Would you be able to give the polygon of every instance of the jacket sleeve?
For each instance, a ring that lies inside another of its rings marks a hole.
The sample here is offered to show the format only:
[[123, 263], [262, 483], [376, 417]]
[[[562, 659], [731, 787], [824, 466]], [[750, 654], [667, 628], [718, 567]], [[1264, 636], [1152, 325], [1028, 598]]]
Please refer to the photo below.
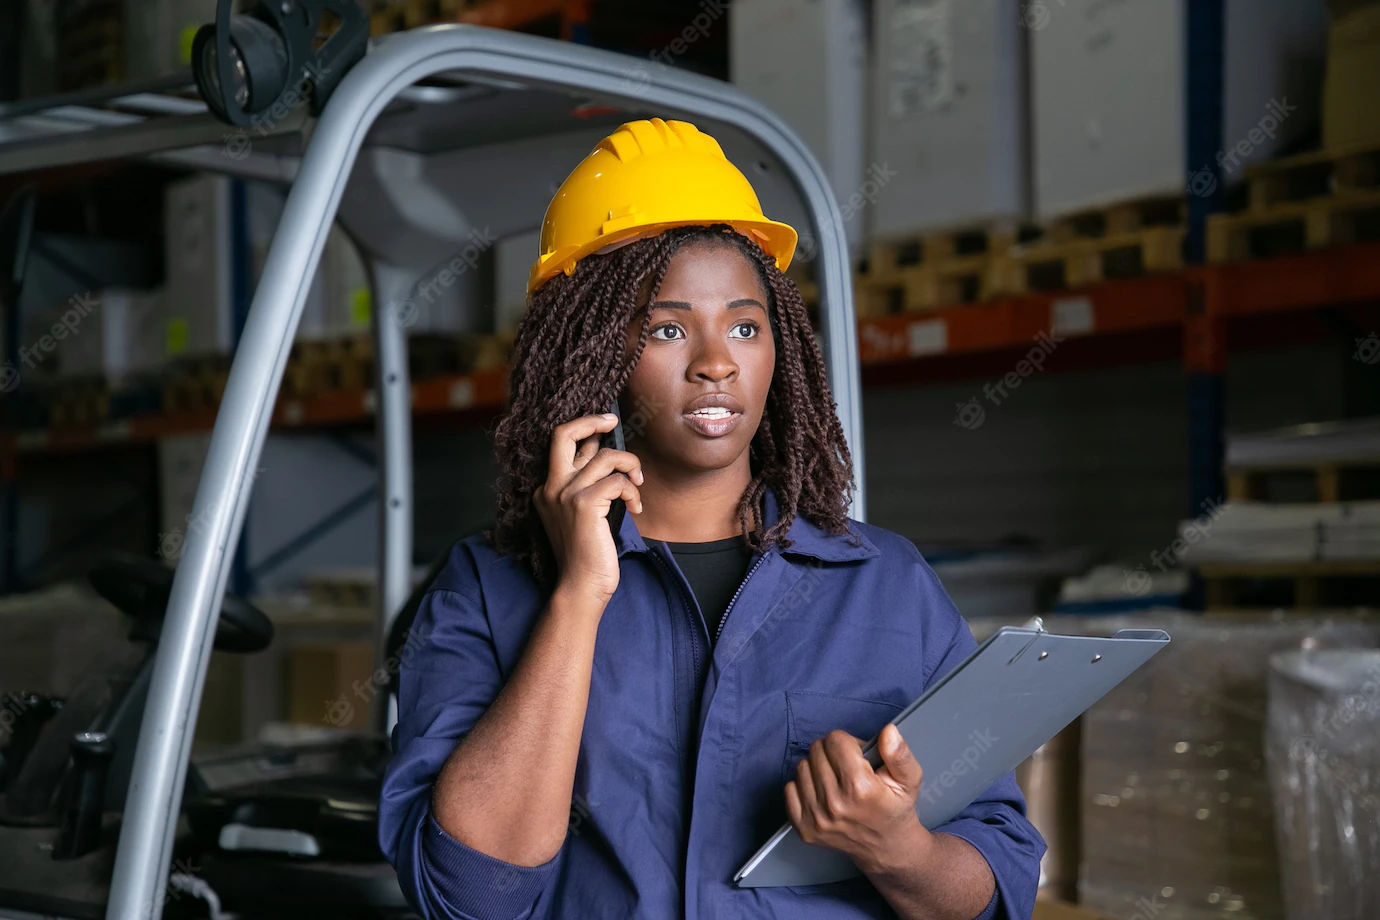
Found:
[[[1026, 804], [1012, 771], [1004, 775], [968, 806], [946, 823], [931, 830], [962, 838], [978, 850], [986, 860], [994, 876], [996, 889], [990, 902], [976, 920], [1024, 920], [1032, 915], [1039, 883], [1040, 863], [1046, 849], [1046, 842], [1026, 817]], [[973, 634], [928, 564], [922, 561], [927, 584], [923, 594], [936, 621], [931, 635], [950, 636], [947, 642], [933, 647], [926, 660], [933, 663], [925, 683], [926, 688], [963, 661], [977, 646]]]
[[521, 920], [528, 917], [554, 873], [559, 855], [539, 866], [525, 867], [491, 857], [451, 837], [435, 820], [431, 806], [433, 786], [441, 768], [459, 742], [485, 712], [502, 687], [503, 678], [481, 599], [466, 592], [463, 584], [457, 589], [432, 588], [424, 597], [399, 660], [398, 720], [393, 737], [395, 752], [385, 774], [379, 806], [379, 840], [383, 852], [396, 871], [401, 888], [414, 909], [424, 917], [463, 920]]

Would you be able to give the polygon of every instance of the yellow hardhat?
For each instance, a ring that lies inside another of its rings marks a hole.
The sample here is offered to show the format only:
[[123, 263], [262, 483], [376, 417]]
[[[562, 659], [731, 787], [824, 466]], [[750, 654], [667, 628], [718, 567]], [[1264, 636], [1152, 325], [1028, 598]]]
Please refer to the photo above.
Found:
[[725, 156], [716, 140], [685, 121], [655, 119], [627, 122], [602, 141], [565, 179], [546, 211], [541, 231], [540, 256], [529, 274], [529, 294], [559, 272], [573, 273], [578, 260], [601, 249], [678, 226], [726, 223], [755, 240], [783, 271], [789, 266], [798, 236], [791, 226], [767, 219], [747, 178]]

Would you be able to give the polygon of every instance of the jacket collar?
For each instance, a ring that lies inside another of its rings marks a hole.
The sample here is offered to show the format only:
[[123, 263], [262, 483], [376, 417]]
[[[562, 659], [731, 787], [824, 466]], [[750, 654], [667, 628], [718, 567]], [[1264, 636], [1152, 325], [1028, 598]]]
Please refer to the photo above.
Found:
[[[857, 561], [880, 555], [880, 551], [850, 519], [849, 532], [836, 535], [830, 534], [801, 515], [795, 514], [786, 536], [794, 543], [789, 547], [781, 550], [778, 544], [771, 549], [787, 554], [804, 555], [831, 562]], [[637, 528], [633, 516], [625, 512], [619, 529], [615, 536], [615, 546], [620, 557], [629, 552], [648, 552], [648, 548]], [[774, 488], [768, 485], [765, 493], [764, 504], [765, 525], [768, 529], [780, 519], [779, 501]], [[851, 534], [857, 535], [858, 545], [853, 545]]]

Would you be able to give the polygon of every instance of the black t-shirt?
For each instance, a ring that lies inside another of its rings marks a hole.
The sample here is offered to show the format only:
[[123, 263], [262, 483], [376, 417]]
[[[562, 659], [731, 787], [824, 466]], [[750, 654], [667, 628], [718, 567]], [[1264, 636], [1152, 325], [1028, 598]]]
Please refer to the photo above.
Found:
[[713, 541], [694, 543], [680, 543], [665, 541], [650, 541], [664, 543], [671, 552], [690, 585], [702, 611], [712, 644], [717, 637], [719, 624], [729, 604], [742, 582], [753, 552], [745, 537], [740, 534], [733, 537]]

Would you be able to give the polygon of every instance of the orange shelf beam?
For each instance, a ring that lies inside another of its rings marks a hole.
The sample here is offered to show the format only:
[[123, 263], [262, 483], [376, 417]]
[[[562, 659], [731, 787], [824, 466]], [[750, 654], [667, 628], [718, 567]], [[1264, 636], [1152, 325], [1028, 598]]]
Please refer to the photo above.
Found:
[[561, 18], [563, 35], [568, 41], [570, 29], [575, 25], [586, 23], [589, 17], [589, 0], [574, 2], [568, 0], [490, 0], [467, 8], [454, 15], [452, 21], [462, 23], [512, 30], [525, 28], [544, 19], [557, 16]]
[[[1190, 268], [1180, 273], [1096, 284], [1070, 291], [1008, 298], [985, 304], [958, 306], [922, 313], [861, 320], [858, 329], [860, 360], [863, 367], [1028, 347], [1041, 334], [1089, 339], [1133, 332], [1183, 330], [1183, 360], [1188, 369], [1219, 369], [1226, 356], [1225, 322], [1231, 318], [1351, 304], [1380, 303], [1380, 244], [1367, 243], [1331, 250], [1247, 262]], [[215, 411], [137, 417], [104, 425], [0, 433], [0, 475], [12, 475], [16, 453], [83, 450], [106, 444], [154, 441], [171, 434], [212, 429]], [[419, 381], [412, 386], [413, 413], [428, 415], [501, 408], [507, 401], [508, 368], [494, 368], [470, 374]], [[274, 413], [275, 430], [357, 423], [373, 416], [375, 397], [371, 390], [359, 389], [322, 394], [305, 400], [281, 400]]]

